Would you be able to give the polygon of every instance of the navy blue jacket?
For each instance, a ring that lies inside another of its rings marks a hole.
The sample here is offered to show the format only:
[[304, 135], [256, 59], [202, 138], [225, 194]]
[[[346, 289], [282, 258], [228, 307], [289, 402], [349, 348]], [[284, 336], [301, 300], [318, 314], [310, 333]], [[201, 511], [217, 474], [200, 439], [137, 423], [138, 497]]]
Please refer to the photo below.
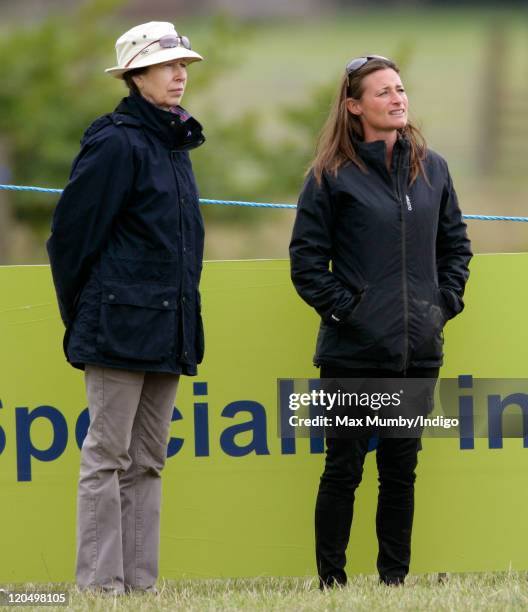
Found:
[[321, 322], [314, 359], [315, 363], [347, 368], [378, 368], [403, 371], [411, 367], [433, 368], [443, 364], [443, 325], [463, 309], [463, 292], [469, 275], [468, 264], [472, 255], [463, 220], [446, 162], [430, 149], [424, 162], [428, 183], [421, 174], [413, 184], [409, 186], [409, 142], [400, 138], [394, 146], [392, 172], [387, 171], [385, 142], [354, 143], [367, 169], [367, 173], [351, 162], [342, 166], [336, 176], [324, 172], [320, 186], [311, 172], [300, 196], [290, 249], [292, 280], [300, 296], [320, 314]]
[[201, 125], [180, 108], [177, 113], [160, 110], [137, 94], [124, 99], [114, 112], [100, 117], [85, 132], [80, 153], [74, 161], [69, 181], [54, 211], [51, 234], [47, 246], [60, 312], [66, 328], [64, 347], [68, 361], [81, 369], [87, 364], [144, 371], [196, 374], [196, 365], [203, 359], [204, 343], [199, 286], [202, 266], [204, 231], [197, 190], [188, 151], [204, 142]]

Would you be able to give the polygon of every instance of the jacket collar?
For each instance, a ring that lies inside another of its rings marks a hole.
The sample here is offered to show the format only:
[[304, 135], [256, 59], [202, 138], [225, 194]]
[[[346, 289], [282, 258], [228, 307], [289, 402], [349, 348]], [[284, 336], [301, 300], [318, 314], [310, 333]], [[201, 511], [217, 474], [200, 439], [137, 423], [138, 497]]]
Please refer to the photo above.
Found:
[[[362, 141], [354, 139], [353, 141], [354, 147], [362, 159], [367, 165], [380, 166], [386, 169], [386, 144], [384, 140], [375, 141], [366, 143]], [[409, 140], [402, 136], [398, 136], [393, 151], [393, 162], [400, 158], [407, 159], [410, 148]]]
[[177, 107], [171, 112], [160, 109], [155, 106], [138, 94], [133, 94], [123, 99], [114, 112], [130, 115], [138, 120], [144, 128], [155, 134], [170, 150], [189, 150], [197, 147], [205, 142], [201, 124], [181, 107]]

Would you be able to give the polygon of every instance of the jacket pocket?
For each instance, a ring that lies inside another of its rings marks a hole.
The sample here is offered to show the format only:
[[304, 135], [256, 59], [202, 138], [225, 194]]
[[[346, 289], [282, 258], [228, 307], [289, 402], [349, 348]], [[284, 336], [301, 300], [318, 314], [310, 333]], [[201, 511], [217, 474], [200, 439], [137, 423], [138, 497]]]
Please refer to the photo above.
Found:
[[423, 286], [421, 293], [409, 301], [409, 333], [410, 345], [413, 360], [437, 360], [442, 357], [443, 349], [443, 328], [448, 318], [447, 314], [443, 307], [441, 294], [437, 286], [433, 285]]
[[348, 322], [353, 321], [357, 311], [361, 305], [368, 287], [366, 284], [362, 289], [361, 288], [355, 296], [354, 303], [351, 310], [347, 314], [344, 320], [345, 323], [350, 323]]
[[110, 356], [139, 361], [162, 361], [173, 353], [176, 340], [176, 311], [178, 307], [178, 290], [174, 287], [152, 284], [132, 284], [115, 281], [103, 281], [99, 327], [97, 335], [97, 347], [101, 353]]
[[365, 286], [357, 295], [357, 300], [352, 310], [346, 318], [344, 322], [344, 327], [350, 335], [351, 333], [356, 340], [364, 339], [362, 340], [370, 341], [376, 334], [371, 315], [372, 311], [372, 306], [378, 299], [372, 299], [372, 288]]
[[394, 289], [383, 284], [376, 283], [366, 286], [362, 298], [353, 314], [346, 322], [341, 339], [341, 344], [346, 347], [351, 357], [356, 361], [371, 362], [392, 362], [400, 358], [403, 332], [401, 310], [397, 301], [398, 295]]

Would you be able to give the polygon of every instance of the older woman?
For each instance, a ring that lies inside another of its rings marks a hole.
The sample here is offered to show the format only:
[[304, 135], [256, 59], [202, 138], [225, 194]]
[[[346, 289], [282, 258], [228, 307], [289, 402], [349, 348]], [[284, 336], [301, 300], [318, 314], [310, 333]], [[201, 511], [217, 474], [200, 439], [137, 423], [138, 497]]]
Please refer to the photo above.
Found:
[[[442, 327], [463, 308], [463, 292], [469, 273], [470, 245], [446, 162], [427, 147], [419, 131], [408, 121], [408, 99], [396, 65], [389, 59], [378, 56], [364, 56], [349, 62], [341, 80], [338, 95], [324, 129], [300, 199], [290, 248], [292, 278], [299, 295], [322, 316], [314, 361], [321, 369], [321, 378], [364, 379], [423, 378], [436, 380], [442, 360]], [[355, 491], [360, 482], [369, 441], [366, 434], [353, 437], [327, 435], [326, 467], [320, 481], [315, 520], [317, 565], [321, 588], [346, 583], [345, 557], [351, 526]], [[381, 583], [402, 584], [409, 569], [414, 500], [414, 485], [420, 437], [387, 437], [379, 439], [377, 458], [380, 485], [376, 521], [379, 549], [377, 565]]]
[[203, 59], [169, 22], [150, 22], [133, 28], [116, 40], [117, 65], [106, 72], [125, 81], [130, 93], [113, 112], [98, 118], [86, 131], [68, 183], [54, 213], [48, 251], [62, 319], [66, 327], [64, 347], [68, 362], [84, 371], [91, 423], [82, 447], [78, 497], [77, 584], [81, 587], [116, 592], [153, 589], [158, 575], [161, 485], [160, 474], [165, 462], [169, 429], [180, 375], [195, 375], [203, 356], [204, 344], [198, 289], [202, 265], [204, 231], [196, 187], [188, 151], [204, 143], [201, 125], [179, 105], [187, 84], [187, 64]]

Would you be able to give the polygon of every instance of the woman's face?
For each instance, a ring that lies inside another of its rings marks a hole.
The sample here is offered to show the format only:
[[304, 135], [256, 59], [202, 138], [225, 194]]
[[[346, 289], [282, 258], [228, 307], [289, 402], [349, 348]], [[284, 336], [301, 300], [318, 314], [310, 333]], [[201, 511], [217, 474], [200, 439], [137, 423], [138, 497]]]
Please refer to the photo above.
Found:
[[163, 109], [167, 110], [171, 107], [179, 105], [183, 96], [187, 79], [187, 62], [182, 59], [168, 62], [151, 66], [146, 72], [133, 77], [135, 83], [143, 97], [153, 104]]
[[363, 80], [363, 94], [359, 100], [347, 99], [347, 109], [353, 114], [358, 116], [363, 126], [366, 141], [379, 135], [405, 127], [408, 119], [408, 99], [399, 75], [392, 69], [388, 68], [375, 71], [366, 76]]

